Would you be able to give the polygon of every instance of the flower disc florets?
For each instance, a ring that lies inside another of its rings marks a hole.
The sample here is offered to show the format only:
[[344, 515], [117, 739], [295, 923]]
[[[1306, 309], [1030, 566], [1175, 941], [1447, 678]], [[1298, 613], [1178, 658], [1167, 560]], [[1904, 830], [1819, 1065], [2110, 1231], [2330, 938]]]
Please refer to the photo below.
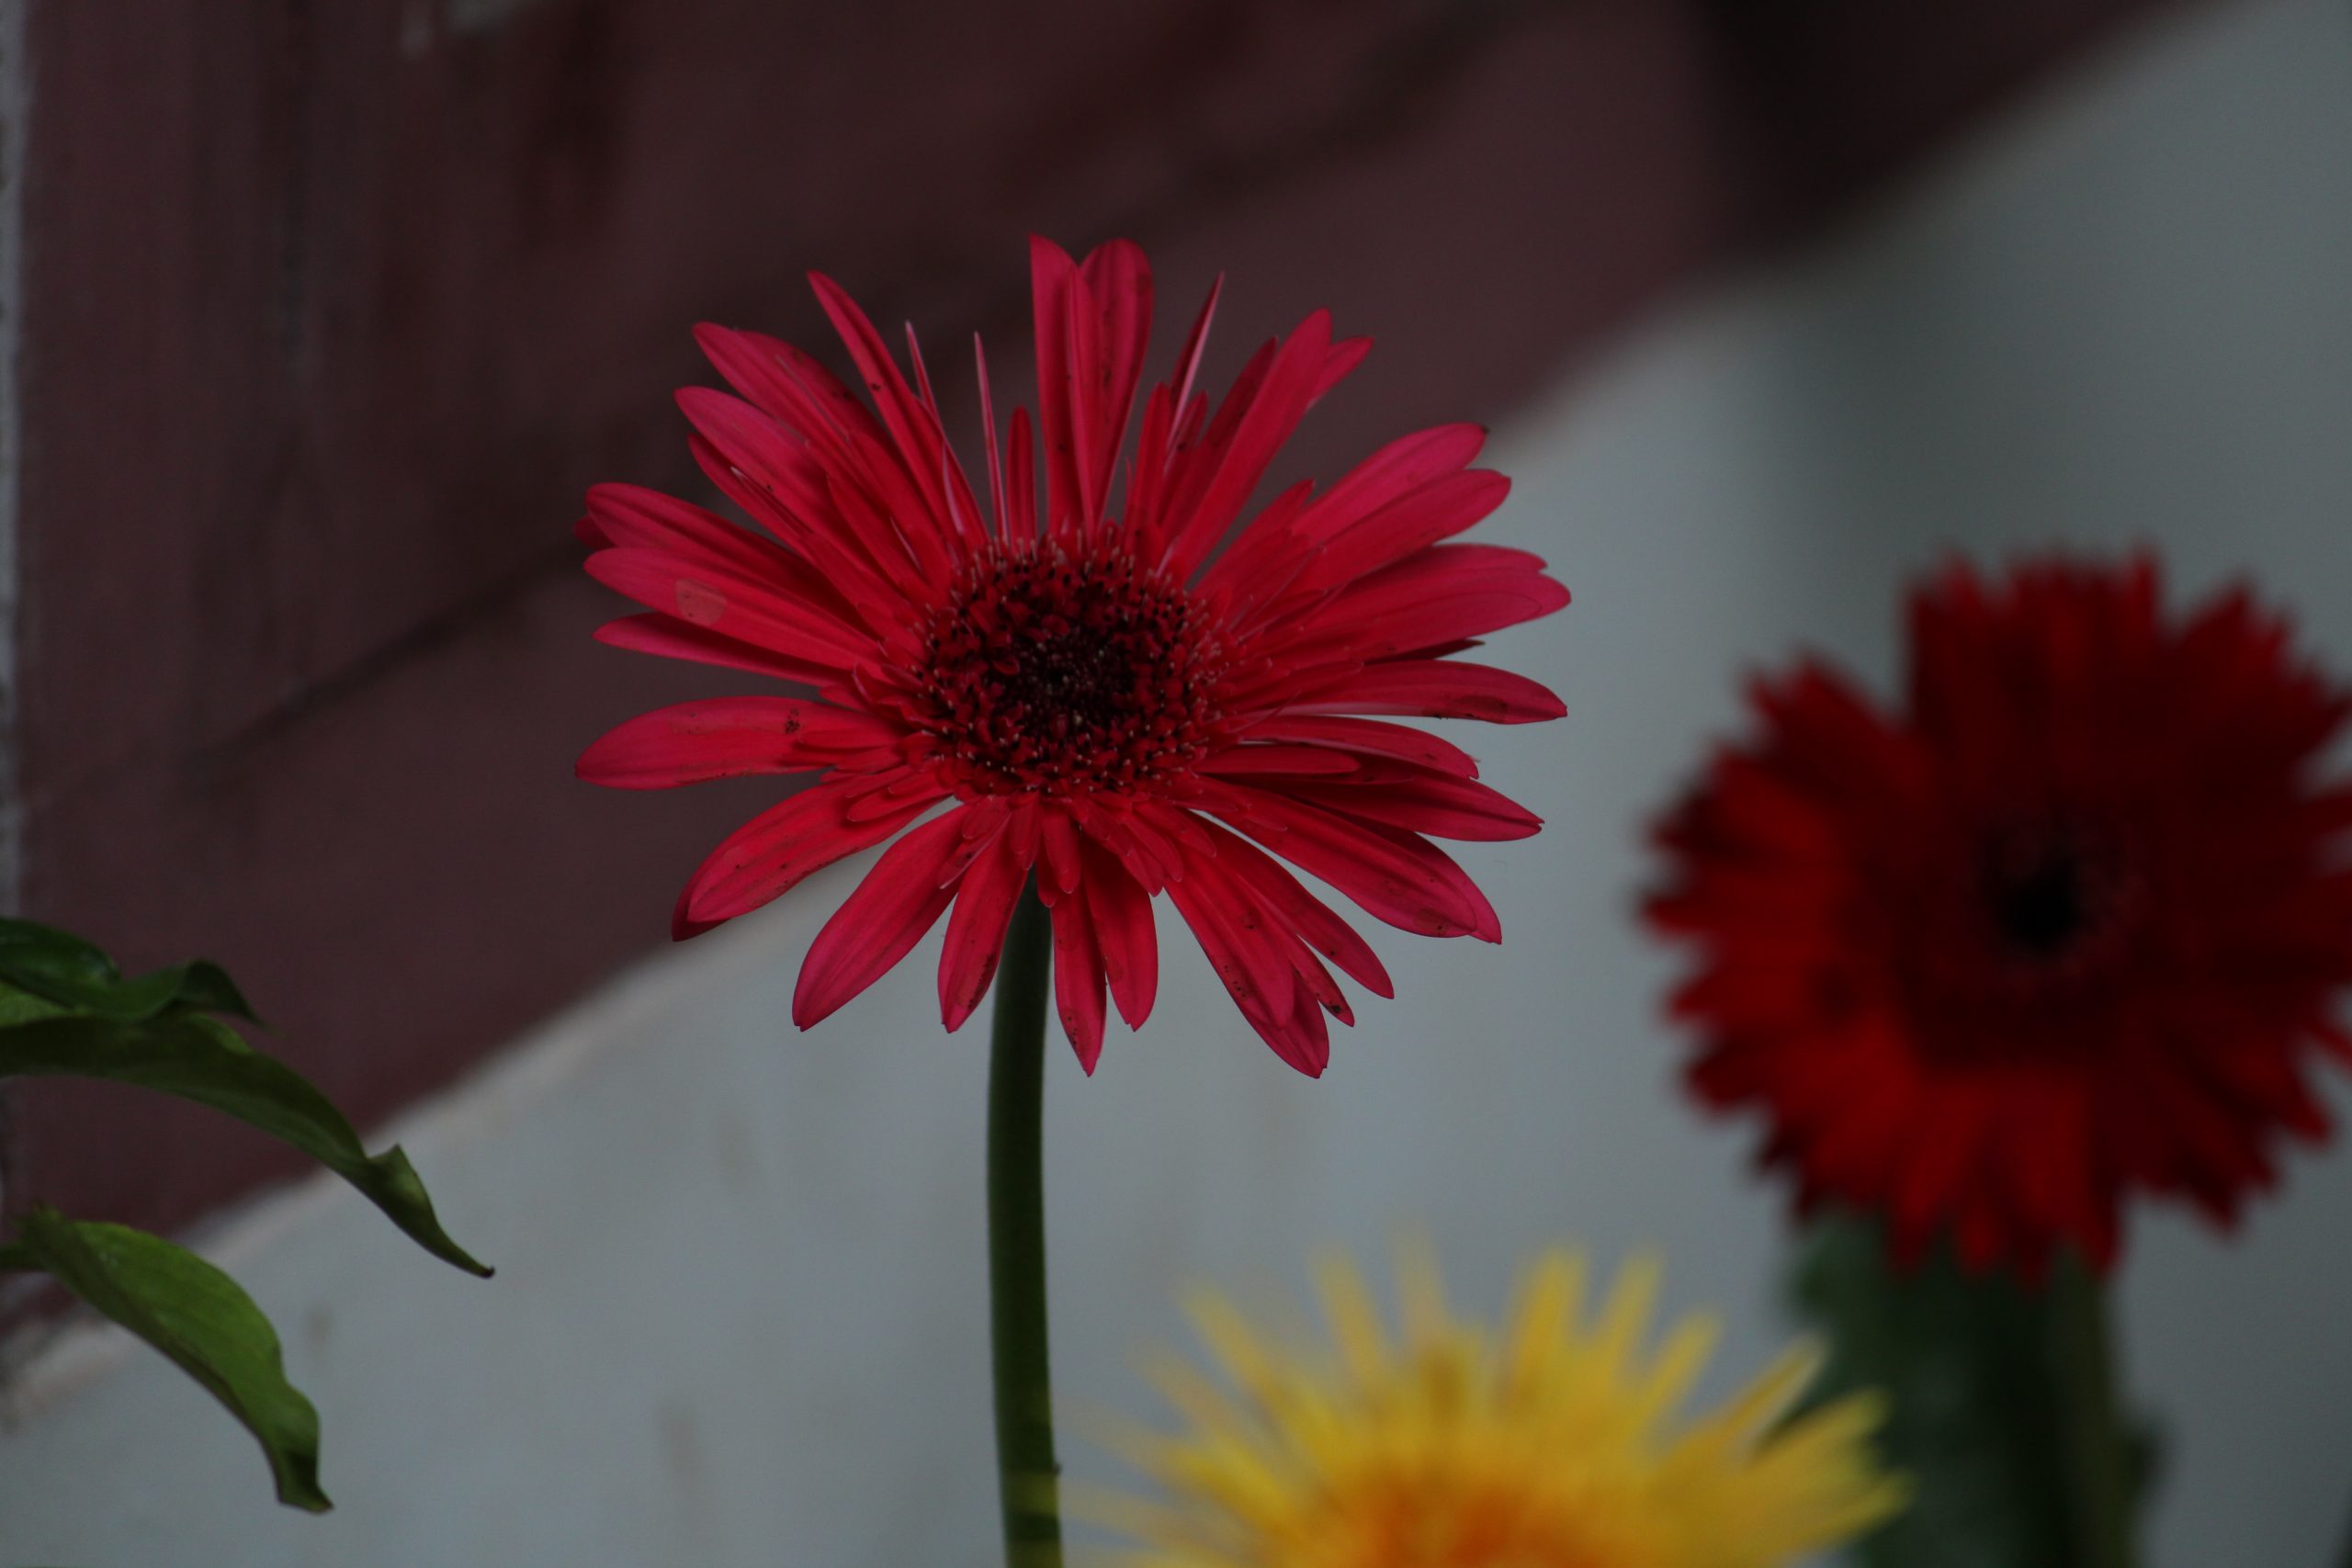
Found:
[[1217, 718], [1211, 694], [1222, 660], [1191, 594], [1112, 541], [1078, 554], [1051, 540], [999, 548], [972, 562], [927, 629], [919, 712], [965, 787], [976, 793], [1132, 791], [1180, 776], [1208, 751]]

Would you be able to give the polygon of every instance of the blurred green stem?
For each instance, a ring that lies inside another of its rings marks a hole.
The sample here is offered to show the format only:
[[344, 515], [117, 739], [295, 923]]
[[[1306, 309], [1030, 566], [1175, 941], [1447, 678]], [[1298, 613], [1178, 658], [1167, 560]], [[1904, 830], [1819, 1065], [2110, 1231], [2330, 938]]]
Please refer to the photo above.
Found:
[[1001, 1512], [1009, 1568], [1060, 1568], [1062, 1556], [1049, 1373], [1042, 1163], [1044, 1055], [1051, 952], [1051, 924], [1032, 880], [1014, 911], [996, 980], [988, 1123], [988, 1202], [995, 1417]]
[[2053, 1267], [2047, 1302], [2052, 1359], [2058, 1386], [2075, 1526], [2075, 1561], [2083, 1568], [2138, 1568], [2132, 1439], [2119, 1406], [2117, 1360], [2108, 1292], [2098, 1276], [2079, 1258], [2069, 1254]]

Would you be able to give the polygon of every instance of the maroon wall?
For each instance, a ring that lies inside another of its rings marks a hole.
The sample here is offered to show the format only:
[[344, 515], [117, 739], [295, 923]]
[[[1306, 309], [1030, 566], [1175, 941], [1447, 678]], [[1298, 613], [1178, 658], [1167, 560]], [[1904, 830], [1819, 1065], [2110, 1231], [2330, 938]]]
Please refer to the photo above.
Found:
[[[1013, 361], [1030, 228], [1079, 246], [1121, 231], [1153, 248], [1166, 299], [1185, 310], [1216, 267], [1232, 273], [1220, 366], [1316, 303], [1383, 345], [1309, 438], [1325, 467], [1412, 421], [1496, 417], [1601, 334], [1735, 251], [1798, 230], [2150, 0], [1629, 0], [1548, 6], [1463, 0], [784, 6], [770, 0], [145, 0], [129, 6], [31, 0], [20, 730], [28, 914], [77, 928], [142, 964], [203, 953], [227, 963], [278, 1028], [274, 1044], [365, 1118], [380, 1118], [662, 937], [673, 888], [746, 796], [623, 797], [573, 784], [570, 759], [605, 724], [710, 681], [593, 647], [587, 632], [618, 607], [577, 573], [569, 527], [582, 487], [602, 477], [693, 486], [670, 388], [702, 377], [684, 329], [705, 316], [819, 341], [800, 269], [834, 271], [884, 320], [915, 317], [942, 357], [976, 324]], [[134, 1094], [41, 1085], [15, 1091], [8, 1192], [155, 1225], [179, 1223], [279, 1168], [271, 1145]]]

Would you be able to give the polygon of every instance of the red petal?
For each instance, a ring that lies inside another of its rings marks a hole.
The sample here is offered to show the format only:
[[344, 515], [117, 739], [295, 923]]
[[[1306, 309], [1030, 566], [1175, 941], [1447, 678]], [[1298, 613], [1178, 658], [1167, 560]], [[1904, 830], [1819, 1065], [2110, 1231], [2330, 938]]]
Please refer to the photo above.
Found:
[[1566, 589], [1543, 573], [1538, 557], [1487, 545], [1434, 545], [1355, 582], [1303, 620], [1287, 643], [1285, 657], [1299, 659], [1341, 654], [1369, 661], [1411, 654], [1463, 637], [1474, 637], [1553, 613], [1570, 603]]
[[687, 915], [699, 923], [729, 919], [768, 903], [821, 867], [887, 839], [935, 803], [943, 791], [923, 798], [898, 802], [890, 811], [861, 819], [851, 814], [860, 799], [857, 787], [864, 780], [826, 781], [794, 795], [741, 826], [718, 847], [690, 880]]
[[1511, 489], [1507, 476], [1479, 468], [1446, 476], [1396, 498], [1327, 541], [1293, 584], [1300, 592], [1329, 590], [1401, 561], [1419, 550], [1467, 530], [1498, 508]]
[[1409, 832], [1355, 822], [1299, 800], [1242, 785], [1220, 784], [1204, 792], [1202, 806], [1266, 849], [1325, 881], [1378, 919], [1403, 929], [1431, 936], [1474, 935], [1488, 942], [1499, 941], [1499, 926], [1490, 904], [1461, 868], [1434, 846]]
[[1513, 672], [1478, 664], [1448, 660], [1407, 660], [1372, 664], [1293, 703], [1288, 711], [1304, 714], [1390, 714], [1477, 719], [1498, 724], [1519, 724], [1554, 720], [1566, 715], [1565, 705], [1544, 685]]
[[1276, 921], [1262, 907], [1255, 896], [1223, 873], [1211, 854], [1188, 856], [1184, 878], [1170, 883], [1167, 892], [1226, 987], [1247, 1017], [1276, 1026], [1287, 1021], [1295, 997], [1294, 972], [1281, 939], [1275, 933]]
[[804, 1030], [812, 1027], [865, 989], [906, 954], [937, 920], [954, 897], [954, 888], [939, 886], [939, 865], [962, 840], [961, 812], [952, 812], [910, 832], [888, 849], [817, 935], [799, 974], [792, 1007], [794, 1023]]
[[600, 626], [594, 635], [598, 641], [616, 648], [773, 676], [785, 681], [820, 686], [835, 682], [840, 672], [834, 667], [783, 655], [658, 613], [647, 613], [619, 618]]
[[873, 656], [877, 649], [870, 634], [852, 626], [780, 586], [763, 583], [718, 568], [651, 550], [616, 547], [589, 557], [586, 570], [599, 581], [653, 610], [798, 660], [844, 671]]
[[1110, 477], [1129, 420], [1148, 344], [1153, 305], [1152, 277], [1143, 252], [1130, 241], [1111, 240], [1089, 254], [1080, 271], [1101, 321], [1094, 335], [1094, 385], [1091, 392], [1094, 492], [1091, 511], [1099, 517], [1107, 496]]
[[1310, 405], [1318, 401], [1360, 367], [1374, 346], [1374, 340], [1367, 336], [1358, 336], [1334, 343], [1329, 350], [1310, 400]]
[[1073, 355], [1073, 294], [1084, 292], [1075, 262], [1057, 245], [1041, 236], [1031, 236], [1033, 305], [1039, 432], [1044, 444], [1048, 528], [1056, 531], [1081, 514], [1091, 520], [1091, 508], [1080, 473], [1081, 440], [1076, 427], [1079, 373]]
[[[1467, 841], [1503, 841], [1529, 838], [1542, 829], [1542, 819], [1486, 784], [1450, 774], [1418, 770], [1407, 774], [1385, 776], [1367, 771], [1356, 779], [1307, 779], [1277, 786], [1294, 797], [1311, 801], [1331, 810], [1441, 838]], [[1383, 769], [1405, 770], [1410, 763], [1373, 764]]]
[[1105, 1020], [1105, 979], [1101, 951], [1089, 910], [1088, 890], [1081, 885], [1063, 897], [1052, 909], [1054, 985], [1058, 1014], [1083, 1071], [1091, 1075], [1101, 1055]]
[[1312, 540], [1326, 540], [1401, 496], [1468, 466], [1483, 447], [1487, 433], [1477, 424], [1455, 423], [1421, 431], [1385, 445], [1340, 479], [1301, 520], [1300, 532]]
[[1308, 404], [1329, 344], [1329, 313], [1317, 310], [1292, 333], [1277, 353], [1226, 447], [1200, 501], [1170, 518], [1169, 558], [1175, 570], [1187, 577], [1227, 532], [1278, 450], [1295, 431]]
[[1369, 719], [1331, 716], [1311, 716], [1285, 711], [1261, 722], [1247, 732], [1246, 739], [1298, 741], [1410, 761], [1469, 779], [1479, 775], [1476, 761], [1459, 749], [1424, 731]]
[[968, 515], [978, 510], [935, 422], [914, 396], [871, 321], [847, 293], [830, 278], [813, 272], [808, 278], [820, 304], [849, 351], [895, 444], [895, 451], [883, 455], [910, 480], [924, 504], [911, 513], [881, 496], [899, 528], [922, 534], [944, 546], [958, 536], [950, 514], [947, 487], [951, 482], [961, 488], [960, 501]]
[[1041, 897], [1050, 904], [1057, 894], [1067, 894], [1079, 888], [1082, 874], [1080, 836], [1069, 816], [1062, 810], [1047, 808], [1040, 815], [1046, 876], [1041, 879]]
[[579, 778], [612, 788], [664, 788], [728, 777], [808, 771], [837, 765], [845, 755], [894, 745], [901, 732], [872, 716], [813, 702], [778, 697], [748, 696], [688, 702], [643, 714], [616, 728], [589, 747], [574, 765]]
[[1169, 895], [1228, 991], [1246, 1013], [1253, 1000], [1272, 1022], [1286, 1022], [1291, 1015], [1291, 958], [1282, 935], [1286, 930], [1246, 886], [1227, 874], [1212, 852], [1185, 857], [1184, 879], [1169, 884]]
[[1155, 1005], [1158, 976], [1158, 950], [1150, 896], [1110, 851], [1090, 838], [1083, 847], [1088, 901], [1112, 998], [1131, 1030], [1140, 1028]]
[[692, 446], [706, 472], [727, 495], [789, 544], [819, 558], [819, 541], [828, 541], [885, 581], [898, 582], [919, 562], [898, 530], [864, 528], [842, 513], [836, 497], [844, 486], [882, 498], [868, 511], [920, 513], [923, 505], [893, 458], [877, 447], [866, 450], [838, 438], [828, 447], [805, 443], [750, 404], [708, 389], [686, 388], [677, 393], [676, 401], [697, 433]]
[[1216, 753], [1198, 765], [1201, 772], [1218, 776], [1277, 775], [1295, 777], [1354, 773], [1363, 764], [1345, 752], [1311, 745], [1244, 744]]
[[1394, 996], [1393, 982], [1374, 951], [1353, 929], [1315, 897], [1272, 858], [1225, 829], [1210, 824], [1208, 829], [1216, 849], [1218, 862], [1261, 897], [1312, 949], [1339, 964], [1342, 971], [1382, 998]]
[[1012, 912], [1026, 881], [1028, 867], [1014, 854], [1010, 834], [997, 831], [962, 875], [947, 931], [939, 971], [939, 990], [944, 1025], [950, 1032], [959, 1028], [984, 998], [996, 972]]
[[[765, 537], [752, 534], [704, 509], [657, 491], [623, 484], [600, 484], [588, 491], [588, 509], [598, 531], [608, 545], [643, 549], [709, 566], [747, 581], [771, 585], [848, 627], [856, 627], [861, 613], [837, 586], [842, 575], [838, 570], [828, 570]], [[837, 553], [817, 539], [820, 562], [837, 568]]]
[[861, 400], [816, 357], [789, 344], [763, 334], [703, 323], [695, 328], [695, 341], [722, 377], [754, 406], [808, 441], [837, 449], [856, 443], [880, 446], [886, 434]]

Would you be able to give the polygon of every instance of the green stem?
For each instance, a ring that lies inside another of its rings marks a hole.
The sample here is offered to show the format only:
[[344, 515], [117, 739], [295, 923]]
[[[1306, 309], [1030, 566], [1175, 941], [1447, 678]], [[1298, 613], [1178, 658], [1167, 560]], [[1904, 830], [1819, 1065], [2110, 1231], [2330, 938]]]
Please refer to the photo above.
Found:
[[1051, 942], [1050, 922], [1032, 881], [1013, 913], [996, 981], [989, 1105], [988, 1183], [992, 1351], [1001, 1501], [1008, 1568], [1060, 1568], [1062, 1557], [1049, 1374], [1042, 1159], [1043, 1077]]
[[2056, 1264], [2049, 1288], [2049, 1319], [2074, 1516], [2075, 1548], [2071, 1559], [2082, 1568], [2137, 1568], [2132, 1441], [2119, 1404], [2116, 1356], [2107, 1293], [2098, 1277], [2078, 1258], [2069, 1255]]

